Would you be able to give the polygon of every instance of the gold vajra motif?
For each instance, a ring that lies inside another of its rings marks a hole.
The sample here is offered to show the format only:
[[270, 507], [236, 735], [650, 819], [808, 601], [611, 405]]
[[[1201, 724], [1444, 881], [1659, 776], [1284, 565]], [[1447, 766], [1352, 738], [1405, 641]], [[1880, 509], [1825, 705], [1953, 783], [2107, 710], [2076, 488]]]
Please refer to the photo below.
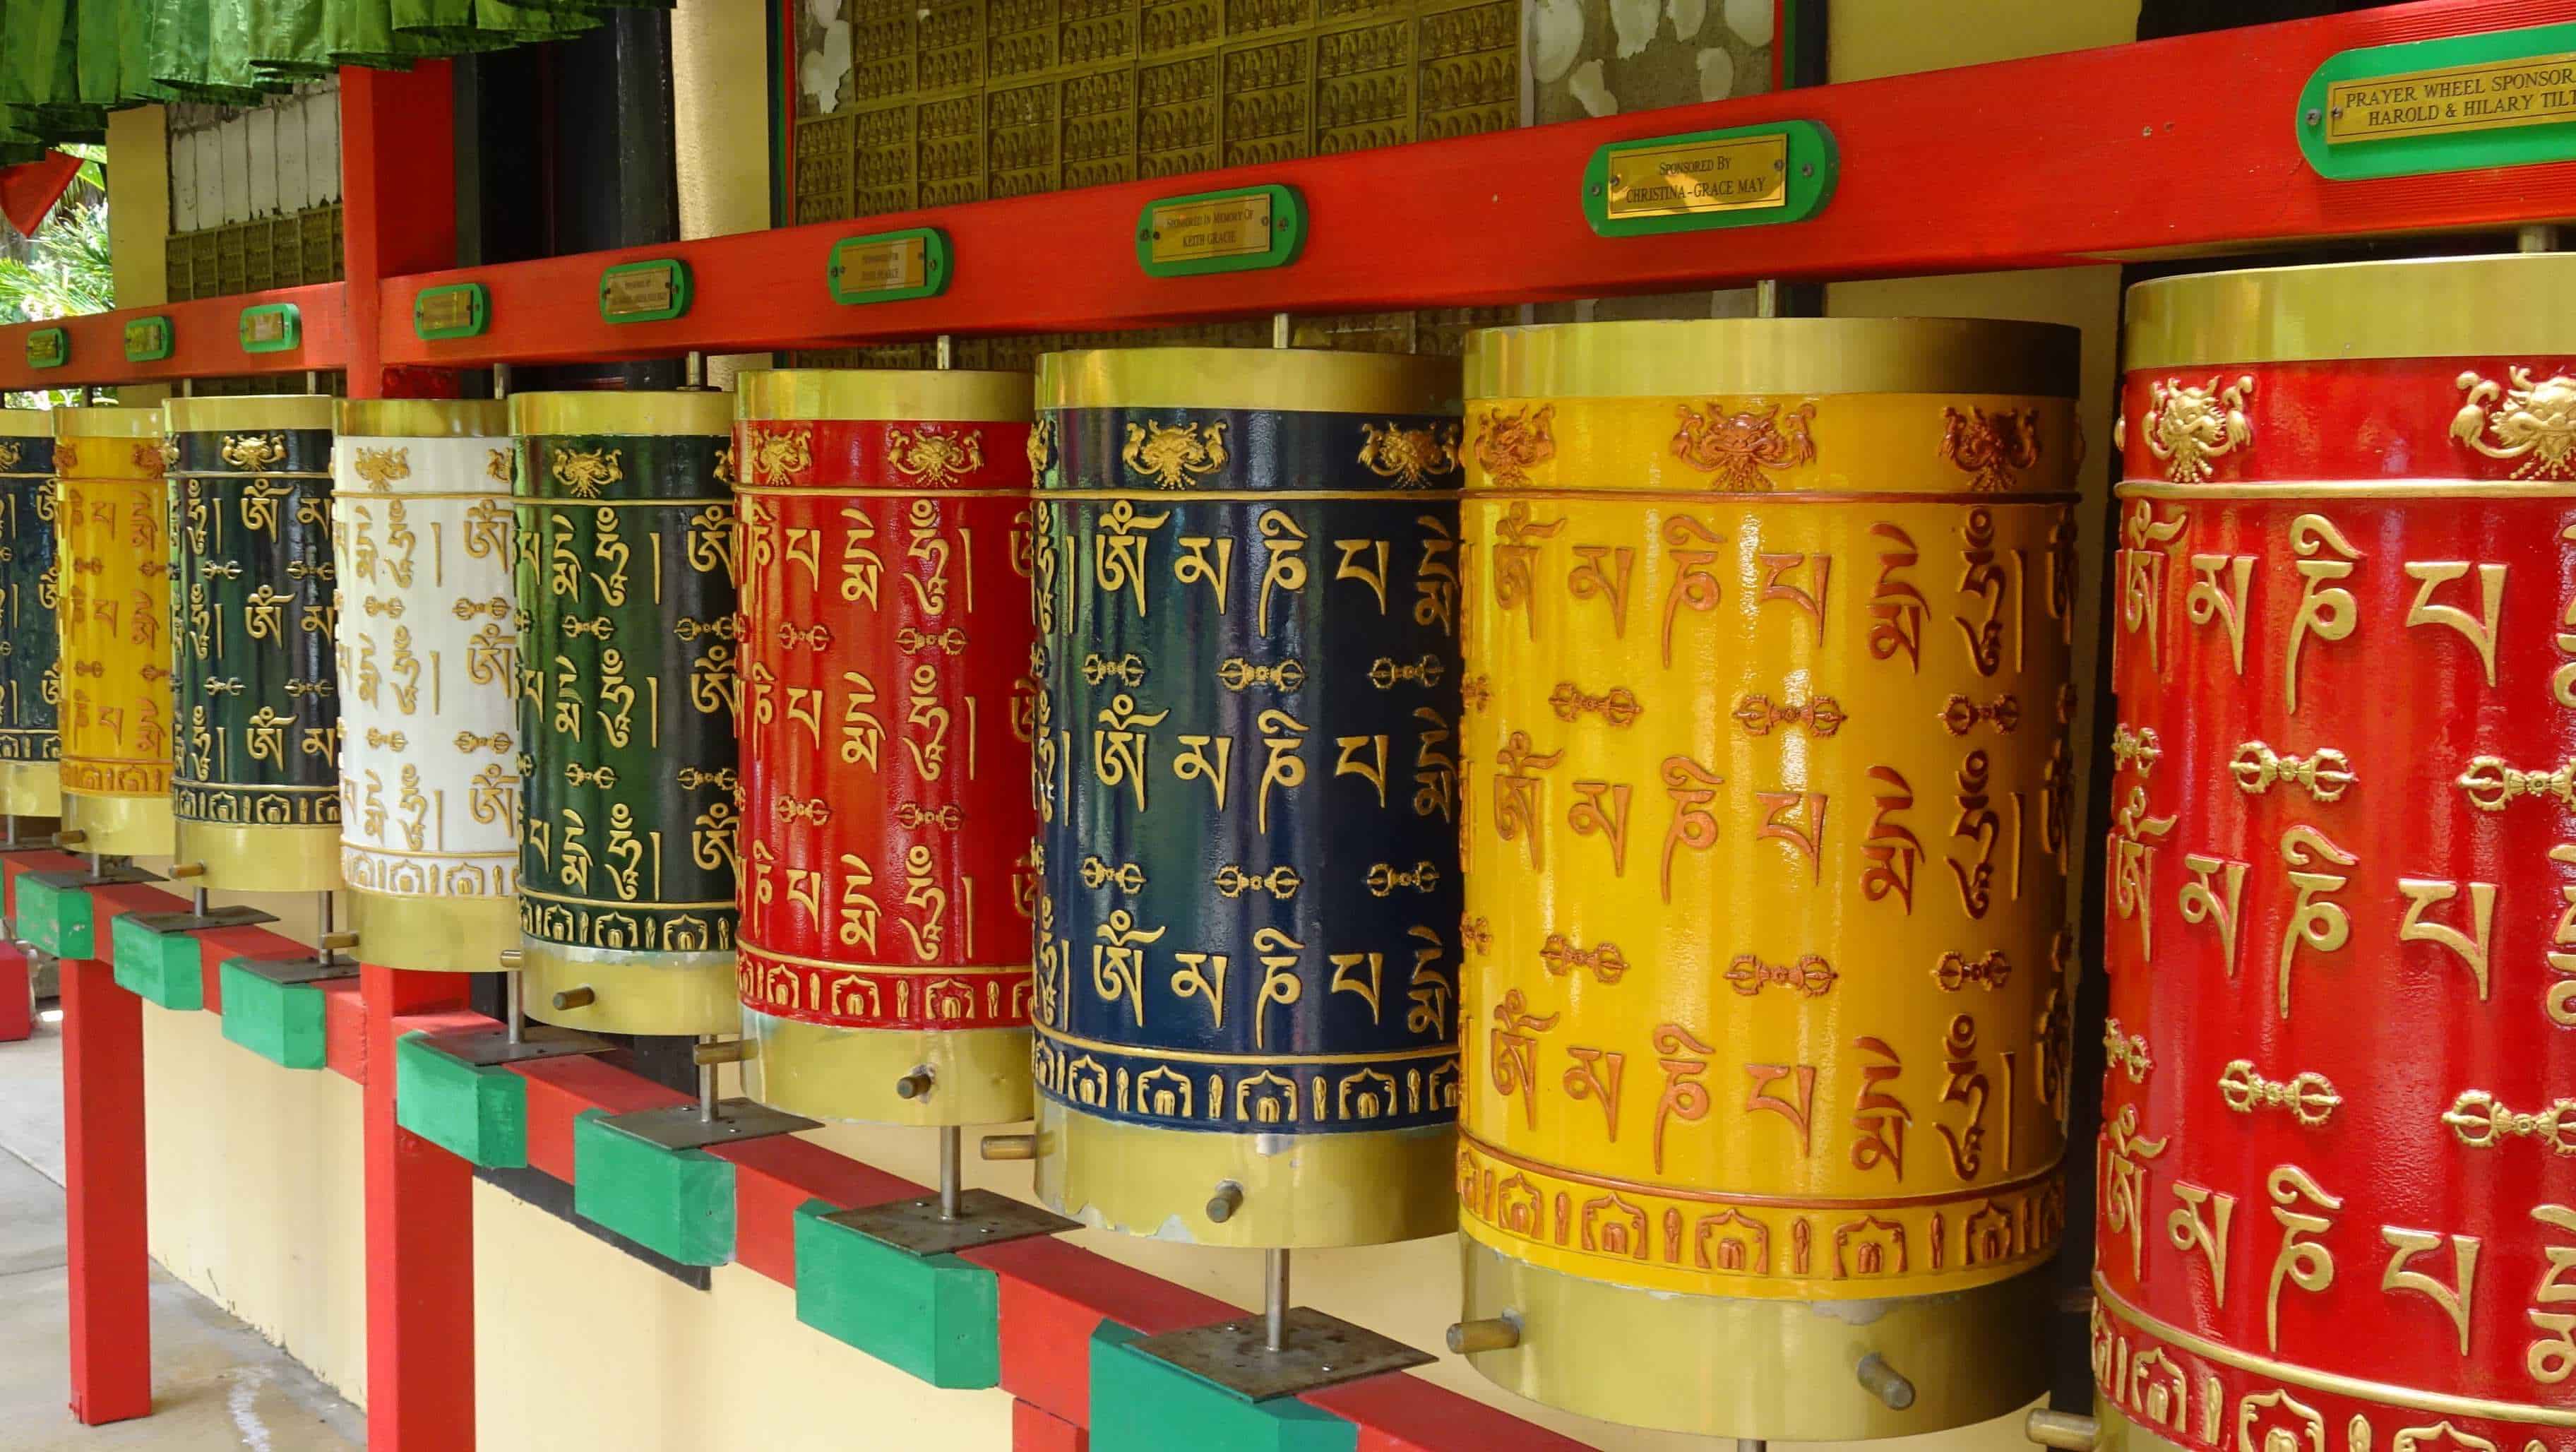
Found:
[[2188, 387], [2175, 378], [2150, 384], [2151, 405], [2142, 423], [2148, 453], [2165, 464], [2168, 478], [2177, 483], [2202, 482], [2212, 477], [2214, 461], [2238, 449], [2251, 447], [2251, 424], [2245, 409], [2246, 397], [2254, 391], [2256, 381], [2248, 375], [2222, 387], [2222, 378], [2213, 376], [2205, 387]]
[[[1216, 672], [1217, 680], [1231, 690], [1242, 691], [1254, 686], [1265, 686], [1292, 692], [1302, 686], [1307, 677], [1303, 662], [1293, 657], [1274, 663], [1255, 663], [1240, 655], [1223, 660]], [[1122, 658], [1122, 662], [1134, 659], [1132, 655]]]
[[1384, 862], [1373, 864], [1363, 880], [1373, 896], [1384, 898], [1401, 888], [1428, 894], [1436, 890], [1441, 877], [1436, 864], [1422, 859], [1410, 869], [1401, 869]]
[[2035, 467], [2040, 453], [2039, 429], [2036, 409], [2003, 410], [1992, 413], [1974, 405], [1965, 416], [1953, 408], [1944, 407], [1944, 432], [1940, 448], [1940, 457], [1971, 477], [1969, 487], [1974, 492], [2007, 491], [2014, 485], [2013, 472]]
[[735, 447], [729, 442], [717, 448], [711, 468], [711, 475], [714, 481], [729, 488], [733, 487], [738, 481], [735, 463]]
[[1848, 719], [1833, 696], [1817, 696], [1803, 703], [1774, 704], [1764, 693], [1747, 694], [1731, 714], [1750, 736], [1767, 736], [1774, 728], [1787, 729], [1802, 726], [1816, 737], [1831, 737]]
[[2147, 1042], [2143, 1035], [2124, 1035], [2119, 1021], [2115, 1018], [2106, 1022], [2104, 1040], [2107, 1064], [2112, 1068], [2121, 1069], [2132, 1084], [2141, 1083], [2153, 1064]]
[[1043, 474], [1054, 459], [1057, 434], [1056, 421], [1051, 417], [1040, 419], [1026, 437], [1025, 450], [1033, 481]]
[[1474, 448], [1478, 462], [1496, 485], [1510, 487], [1528, 484], [1528, 468], [1555, 458], [1556, 449], [1552, 434], [1553, 403], [1532, 408], [1528, 405], [1509, 410], [1497, 408], [1487, 410], [1480, 416]]
[[1564, 934], [1551, 932], [1546, 938], [1538, 954], [1549, 973], [1562, 977], [1579, 968], [1590, 971], [1601, 984], [1609, 985], [1618, 983], [1631, 966], [1616, 942], [1604, 941], [1591, 948], [1583, 947]]
[[2357, 780], [2344, 753], [2334, 748], [2321, 748], [2305, 759], [2279, 755], [2263, 741], [2249, 741], [2239, 746], [2229, 767], [2240, 788], [2250, 795], [2263, 795], [2277, 782], [2304, 788], [2318, 802], [2336, 802]]
[[2576, 759], [2547, 772], [2514, 769], [2498, 757], [2483, 755], [2472, 758], [2467, 768], [2454, 780], [2474, 807], [2490, 812], [2502, 811], [2506, 804], [2520, 796], [2551, 797], [2568, 806], [2576, 806]]
[[619, 482], [624, 478], [620, 452], [614, 449], [578, 450], [558, 448], [551, 451], [550, 467], [553, 477], [573, 496], [579, 498], [597, 498], [605, 486]]
[[1723, 975], [1734, 991], [1743, 996], [1756, 996], [1768, 987], [1780, 986], [1807, 997], [1821, 997], [1831, 989], [1839, 976], [1822, 956], [1811, 954], [1803, 955], [1793, 963], [1771, 964], [1750, 953], [1738, 955]]
[[2576, 1100], [2560, 1098], [2538, 1112], [2523, 1113], [2510, 1110], [2488, 1091], [2473, 1089], [2460, 1094], [2452, 1107], [2440, 1116], [2462, 1143], [2474, 1147], [2489, 1147], [2508, 1137], [2534, 1137], [2547, 1141], [2559, 1155], [2576, 1156]]
[[2494, 460], [2523, 459], [2511, 478], [2565, 479], [2576, 476], [2576, 380], [2560, 373], [2535, 384], [2528, 368], [2519, 365], [2509, 368], [2510, 389], [2466, 371], [2455, 382], [2468, 396], [2449, 427], [2453, 439]]
[[2009, 734], [2016, 729], [2021, 718], [2018, 698], [2008, 693], [1999, 695], [1990, 703], [1978, 703], [1961, 694], [1954, 693], [1948, 697], [1937, 717], [1952, 736], [1963, 736], [1980, 724], [1991, 723], [2000, 733]]
[[1642, 713], [1642, 705], [1630, 688], [1615, 685], [1602, 694], [1585, 693], [1572, 680], [1558, 683], [1547, 702], [1558, 719], [1571, 723], [1585, 713], [1596, 713], [1612, 728], [1622, 728], [1634, 722]]
[[916, 432], [897, 426], [887, 429], [889, 461], [896, 472], [921, 487], [938, 488], [951, 487], [967, 474], [982, 469], [984, 460], [979, 433], [969, 432], [957, 437], [925, 428]]
[[774, 814], [781, 823], [805, 822], [818, 827], [828, 824], [834, 814], [829, 804], [819, 798], [798, 799], [782, 796], [772, 802]]
[[2220, 1094], [2234, 1112], [2250, 1114], [2257, 1108], [2286, 1108], [2303, 1125], [2313, 1127], [2323, 1124], [2343, 1101], [2325, 1075], [2304, 1071], [2285, 1081], [2270, 1081], [2258, 1073], [2250, 1060], [2234, 1059], [2225, 1066], [2219, 1081]]
[[[272, 433], [267, 435], [234, 435], [225, 437], [219, 449], [219, 455], [227, 463], [239, 469], [252, 470], [263, 469], [283, 460], [288, 450], [282, 434]], [[176, 455], [173, 449], [165, 457]]]
[[578, 763], [567, 762], [564, 773], [567, 785], [575, 787], [596, 786], [605, 789], [614, 789], [618, 782], [618, 774], [613, 766], [603, 764], [594, 770], [582, 768]]
[[1304, 880], [1293, 868], [1283, 864], [1272, 869], [1267, 874], [1253, 874], [1234, 864], [1222, 865], [1213, 875], [1212, 884], [1229, 899], [1238, 897], [1247, 891], [1261, 891], [1282, 902], [1292, 900]]
[[410, 474], [406, 448], [380, 449], [356, 449], [352, 470], [374, 492], [387, 492], [393, 481], [408, 478]]
[[771, 430], [745, 429], [741, 438], [747, 452], [734, 463], [743, 471], [743, 482], [756, 486], [779, 484], [804, 471], [812, 465], [811, 443], [812, 429], [806, 428]]
[[2008, 981], [2012, 972], [2009, 958], [1999, 950], [1989, 950], [1973, 961], [1954, 950], [1943, 953], [1932, 971], [1937, 984], [1943, 991], [1958, 992], [1971, 985], [1999, 991]]
[[1362, 423], [1364, 439], [1356, 460], [1378, 476], [1396, 480], [1401, 488], [1423, 487], [1428, 477], [1452, 473], [1459, 469], [1459, 428], [1453, 424], [1405, 430], [1391, 421], [1386, 424]]
[[[907, 830], [920, 830], [929, 825], [955, 831], [963, 821], [960, 808], [954, 803], [944, 804], [935, 809], [927, 809], [916, 803], [906, 802], [898, 805], [894, 813], [896, 821]], [[916, 846], [915, 851], [923, 850]]]
[[1121, 458], [1132, 472], [1154, 479], [1162, 489], [1186, 488], [1190, 475], [1205, 476], [1222, 468], [1229, 460], [1224, 434], [1228, 424], [1221, 420], [1207, 424], [1204, 439], [1198, 422], [1168, 425], [1150, 421], [1127, 424]]
[[1140, 865], [1132, 862], [1112, 865], [1095, 855], [1087, 857], [1079, 866], [1078, 873], [1084, 885], [1095, 890], [1113, 884], [1122, 891], [1131, 893], [1143, 890], [1147, 880]]
[[2109, 749], [2117, 767], [2134, 766], [2142, 778], [2149, 775], [2162, 754], [2158, 733], [2151, 727], [2132, 729], [2125, 723], [2117, 723]]
[[1444, 673], [1444, 667], [1437, 657], [1427, 653], [1410, 663], [1399, 662], [1391, 657], [1379, 657], [1372, 664], [1367, 677], [1380, 690], [1391, 689], [1400, 683], [1415, 682], [1428, 686], [1436, 686]]
[[1713, 486], [1727, 492], [1767, 492], [1774, 486], [1769, 471], [1783, 470], [1815, 462], [1817, 452], [1809, 429], [1817, 411], [1813, 403], [1803, 403], [1785, 414], [1777, 403], [1758, 413], [1750, 410], [1725, 415], [1714, 402], [1702, 408], [1683, 403], [1677, 410], [1681, 425], [1671, 441], [1671, 452], [1691, 467], [1711, 475]]

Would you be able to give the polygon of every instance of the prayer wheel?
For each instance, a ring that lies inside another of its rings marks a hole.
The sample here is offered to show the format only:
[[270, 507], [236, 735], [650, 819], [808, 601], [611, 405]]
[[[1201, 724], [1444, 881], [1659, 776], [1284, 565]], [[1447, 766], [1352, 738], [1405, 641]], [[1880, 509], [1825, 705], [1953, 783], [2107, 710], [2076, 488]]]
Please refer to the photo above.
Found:
[[1462, 542], [1471, 555], [1463, 724], [1467, 1067], [1457, 1167], [1468, 1322], [1456, 1331], [1481, 1373], [1526, 1396], [1590, 1416], [1696, 1434], [1812, 1441], [1937, 1431], [2018, 1408], [2045, 1387], [2041, 1266], [2059, 1243], [2069, 1044], [2070, 658], [2074, 616], [2077, 335], [2069, 328], [1953, 320], [1753, 319], [1500, 328], [1470, 338]]
[[752, 1097], [797, 1114], [920, 1125], [988, 1123], [1028, 1117], [1031, 918], [1037, 891], [1027, 751], [1035, 705], [1028, 565], [1030, 376], [1011, 372], [777, 371], [740, 378], [736, 448], [742, 536], [744, 887], [739, 983], [744, 1033], [759, 1046], [744, 1070]]
[[172, 852], [174, 547], [170, 539], [164, 481], [163, 414], [159, 408], [84, 407], [56, 411], [54, 465], [61, 485], [56, 507], [57, 557], [60, 562], [59, 665], [64, 688], [60, 712], [62, 827], [82, 851], [118, 855], [163, 855]]
[[1038, 1192], [1050, 1207], [1098, 1226], [1208, 1244], [1278, 1248], [1374, 1243], [1447, 1232], [1457, 1093], [1458, 374], [1454, 360], [1342, 353], [1174, 348], [1051, 354], [1040, 363], [1036, 574], [1042, 689], [1035, 726], [1044, 882], [1037, 919]]
[[0, 814], [55, 818], [60, 812], [58, 704], [61, 698], [58, 629], [54, 622], [60, 583], [56, 555], [53, 413], [40, 410], [0, 410], [0, 618], [5, 618], [5, 636], [0, 638]]
[[341, 868], [366, 961], [399, 969], [493, 972], [517, 939], [519, 777], [517, 759], [518, 640], [507, 408], [494, 401], [388, 400], [339, 404], [333, 552], [340, 594], [336, 630], [341, 696]]
[[[169, 443], [174, 583], [176, 768], [171, 782], [175, 861], [206, 866], [196, 884], [215, 891], [326, 892], [340, 886], [339, 699], [333, 641], [332, 483], [333, 400], [316, 395], [173, 399], [163, 405]], [[426, 663], [416, 652], [388, 645], [384, 653], [353, 662], [363, 684], [381, 670], [394, 691], [416, 690]]]
[[520, 883], [521, 960], [529, 1014], [547, 1022], [601, 1032], [673, 1035], [731, 1034], [740, 1028], [735, 959], [738, 816], [736, 578], [730, 396], [708, 390], [659, 393], [527, 393], [508, 401], [516, 454], [517, 586], [523, 666], [518, 731], [522, 788]]
[[2165, 278], [2130, 290], [2121, 411], [2105, 934], [2109, 997], [2091, 1355], [2106, 1446], [2152, 1449], [2561, 1447], [2576, 1416], [2576, 1158], [2576, 764], [2576, 590], [2568, 566], [2576, 470], [2576, 256], [2538, 254], [2381, 262]]

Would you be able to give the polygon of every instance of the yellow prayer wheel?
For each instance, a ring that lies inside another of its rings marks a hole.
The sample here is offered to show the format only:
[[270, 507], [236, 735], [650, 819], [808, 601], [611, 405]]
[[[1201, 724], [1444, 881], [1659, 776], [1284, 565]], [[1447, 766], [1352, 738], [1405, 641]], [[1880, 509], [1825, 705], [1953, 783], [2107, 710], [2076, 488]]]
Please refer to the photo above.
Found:
[[0, 814], [55, 818], [60, 812], [58, 707], [61, 697], [58, 630], [54, 623], [60, 578], [56, 565], [53, 415], [45, 410], [0, 410], [0, 624], [6, 631], [0, 635]]
[[[340, 703], [333, 639], [336, 587], [331, 538], [334, 401], [318, 394], [174, 399], [163, 405], [169, 435], [175, 727], [178, 737], [171, 788], [177, 862], [204, 864], [196, 884], [213, 889], [264, 892], [326, 892], [340, 887]], [[386, 659], [388, 690], [419, 681], [425, 661]]]
[[122, 855], [164, 855], [172, 850], [173, 645], [170, 630], [172, 554], [166, 527], [162, 414], [158, 408], [86, 407], [55, 412], [56, 544], [62, 571], [59, 615], [62, 826], [83, 851]]
[[2044, 325], [1944, 320], [1793, 319], [1615, 323], [1490, 330], [1470, 339], [1463, 542], [1471, 558], [1464, 671], [1465, 1081], [1458, 1166], [1467, 1319], [1456, 1334], [1480, 1372], [1523, 1395], [1589, 1416], [1688, 1433], [1807, 1441], [1926, 1433], [2005, 1413], [2044, 1388], [2040, 1268], [2061, 1238], [2069, 1041], [2070, 657], [2075, 597], [2076, 333]]

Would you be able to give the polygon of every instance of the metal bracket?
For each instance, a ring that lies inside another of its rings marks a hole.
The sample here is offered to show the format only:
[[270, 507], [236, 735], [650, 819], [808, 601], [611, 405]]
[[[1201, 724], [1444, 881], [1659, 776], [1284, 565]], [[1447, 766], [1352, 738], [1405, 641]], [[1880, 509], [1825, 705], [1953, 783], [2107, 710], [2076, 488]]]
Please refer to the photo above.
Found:
[[431, 1036], [423, 1041], [426, 1046], [475, 1067], [492, 1067], [514, 1063], [613, 1052], [617, 1045], [591, 1035], [532, 1026], [525, 1031], [526, 1036], [513, 1042], [505, 1029], [479, 1030]]
[[[272, 959], [242, 958], [232, 961], [244, 970], [280, 987], [359, 977], [360, 965], [353, 960], [333, 958]], [[182, 913], [158, 916], [187, 916]]]
[[714, 1117], [707, 1116], [700, 1105], [693, 1103], [611, 1117], [602, 1122], [666, 1149], [682, 1150], [742, 1142], [822, 1128], [819, 1121], [779, 1111], [745, 1098], [729, 1098], [717, 1103]]
[[1270, 1400], [1435, 1362], [1432, 1355], [1311, 1308], [1295, 1306], [1286, 1312], [1281, 1350], [1267, 1350], [1263, 1317], [1254, 1314], [1234, 1321], [1167, 1332], [1129, 1343], [1131, 1350], [1160, 1359], [1251, 1402]]
[[849, 1228], [917, 1256], [925, 1257], [1080, 1229], [1080, 1222], [984, 1189], [966, 1191], [960, 1196], [959, 1213], [953, 1218], [942, 1217], [938, 1195], [841, 1211], [820, 1217], [827, 1222]]
[[246, 905], [212, 909], [202, 915], [191, 910], [125, 915], [137, 926], [159, 935], [188, 933], [220, 928], [247, 926], [278, 921], [276, 916]]
[[126, 864], [100, 867], [96, 872], [44, 872], [27, 874], [28, 878], [58, 889], [80, 889], [101, 886], [164, 882], [166, 877]]

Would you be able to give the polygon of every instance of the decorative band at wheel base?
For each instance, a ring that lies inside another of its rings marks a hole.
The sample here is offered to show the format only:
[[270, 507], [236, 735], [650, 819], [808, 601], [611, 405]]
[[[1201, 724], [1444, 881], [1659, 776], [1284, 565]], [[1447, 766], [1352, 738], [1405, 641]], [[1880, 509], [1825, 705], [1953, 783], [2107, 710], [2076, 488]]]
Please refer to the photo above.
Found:
[[[1450, 1233], [1457, 1224], [1449, 1187], [1455, 1161], [1455, 1130], [1447, 1125], [1351, 1134], [1241, 1134], [1177, 1131], [1082, 1114], [1041, 1095], [1038, 1106], [1036, 1192], [1042, 1205], [1096, 1228], [1212, 1246], [1287, 1249], [1377, 1244]], [[1210, 1219], [1204, 1208], [1224, 1184], [1239, 1187], [1239, 1201], [1223, 1223]]]
[[61, 832], [80, 834], [72, 844], [78, 852], [128, 856], [169, 856], [175, 846], [175, 825], [169, 798], [85, 793], [65, 789], [61, 794]]
[[[729, 951], [658, 953], [573, 948], [523, 936], [519, 943], [525, 1012], [539, 1022], [595, 1033], [696, 1036], [734, 1033], [740, 1025], [734, 955]], [[574, 1001], [562, 1008], [554, 1006], [558, 995], [571, 995]]]
[[181, 818], [176, 820], [171, 853], [175, 862], [205, 864], [205, 873], [192, 884], [209, 890], [290, 893], [334, 891], [343, 885], [340, 872], [341, 830], [338, 825], [290, 826], [218, 824]]
[[58, 763], [52, 761], [30, 762], [0, 762], [0, 813], [18, 816], [61, 816], [63, 797]]
[[521, 946], [516, 901], [511, 897], [414, 896], [351, 888], [347, 892], [349, 927], [360, 939], [358, 954], [365, 962], [397, 970], [487, 972], [501, 969], [500, 953]]
[[[996, 1124], [1026, 1119], [1030, 1111], [1029, 1078], [1030, 1032], [1008, 1028], [953, 1031], [858, 1029], [775, 1016], [744, 1008], [740, 1012], [741, 1032], [757, 1046], [743, 1067], [744, 1094], [779, 1109], [816, 1118], [847, 1118], [854, 1103], [868, 1105], [868, 1122], [917, 1126]], [[895, 1086], [921, 1068], [929, 1071], [932, 1091], [906, 1100]]]
[[[1507, 1390], [1560, 1409], [1621, 1424], [1709, 1436], [1828, 1441], [1900, 1436], [1973, 1424], [2020, 1408], [2048, 1389], [2045, 1337], [2057, 1320], [2047, 1314], [2045, 1277], [2021, 1276], [1958, 1293], [1832, 1302], [1753, 1299], [1652, 1292], [1550, 1271], [1461, 1237], [1465, 1318], [1517, 1320], [1519, 1345], [1468, 1356], [1477, 1372]], [[1872, 1355], [1911, 1385], [1914, 1398], [1900, 1411], [1863, 1385], [1858, 1368]]]

